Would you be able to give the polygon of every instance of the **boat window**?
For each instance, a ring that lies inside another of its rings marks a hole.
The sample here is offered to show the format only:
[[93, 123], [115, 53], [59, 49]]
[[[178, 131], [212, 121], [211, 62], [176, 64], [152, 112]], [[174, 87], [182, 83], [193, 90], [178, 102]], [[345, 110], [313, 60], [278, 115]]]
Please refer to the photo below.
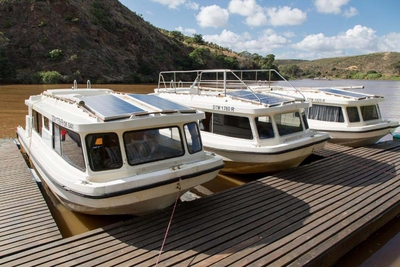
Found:
[[44, 122], [44, 128], [48, 130], [49, 130], [50, 125], [50, 121], [47, 117], [43, 116]]
[[305, 112], [304, 109], [303, 110], [302, 108], [301, 115], [305, 129], [309, 129], [309, 127], [307, 117]]
[[261, 117], [256, 117], [255, 120], [259, 138], [262, 139], [274, 138], [275, 134], [273, 129], [272, 122], [271, 118], [268, 116], [263, 116]]
[[349, 122], [360, 122], [360, 116], [359, 118], [358, 108], [356, 107], [348, 107], [346, 108], [348, 117], [349, 118]]
[[186, 140], [187, 146], [190, 154], [198, 152], [202, 150], [202, 146], [200, 136], [199, 130], [197, 124], [198, 123], [193, 122], [185, 125], [184, 124], [184, 129]]
[[362, 106], [360, 107], [363, 120], [366, 121], [379, 119], [380, 118], [378, 108], [377, 110], [376, 105], [372, 105], [368, 106]]
[[205, 119], [201, 120], [200, 123], [200, 130], [201, 130], [205, 131], [210, 132], [211, 121], [212, 113], [208, 112], [205, 112]]
[[33, 110], [33, 130], [34, 128], [36, 132], [39, 133], [40, 137], [42, 134], [42, 114], [38, 113], [37, 111]]
[[168, 128], [149, 129], [125, 132], [123, 136], [125, 149], [127, 158], [130, 165], [134, 165], [146, 163], [154, 161], [177, 157], [184, 155], [184, 150], [180, 131], [178, 127], [166, 127]]
[[75, 167], [83, 171], [86, 169], [81, 144], [81, 139], [79, 134], [75, 132], [58, 125], [54, 123], [53, 126], [54, 132], [53, 147], [56, 152], [65, 160], [70, 164]]
[[300, 118], [299, 112], [292, 112], [288, 113], [280, 114], [275, 114], [274, 117], [278, 130], [279, 135], [282, 136], [298, 132], [300, 132], [303, 130]]
[[120, 168], [122, 165], [122, 159], [119, 141], [117, 133], [97, 133], [95, 134], [90, 134], [86, 136], [86, 143], [89, 162], [90, 166], [93, 171], [100, 171]]
[[211, 132], [222, 135], [226, 136], [239, 138], [246, 139], [253, 139], [252, 130], [251, 132], [250, 122], [248, 118], [244, 117], [229, 115], [213, 113], [212, 118]]
[[341, 107], [336, 106], [332, 106], [320, 105], [313, 104], [308, 110], [308, 119], [319, 120], [323, 121], [336, 122], [344, 122], [344, 118], [343, 113]]

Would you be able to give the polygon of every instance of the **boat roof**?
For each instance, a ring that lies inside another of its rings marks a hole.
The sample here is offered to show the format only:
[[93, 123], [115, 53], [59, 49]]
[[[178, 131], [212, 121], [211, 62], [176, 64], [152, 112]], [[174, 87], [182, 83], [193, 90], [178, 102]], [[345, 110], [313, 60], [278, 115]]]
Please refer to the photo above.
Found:
[[158, 112], [165, 113], [172, 112], [195, 113], [195, 110], [190, 108], [173, 102], [154, 95], [134, 94], [126, 94], [122, 95], [114, 94], [107, 94], [109, 95], [88, 96], [82, 97], [83, 105], [90, 110], [104, 121], [127, 118], [133, 115], [143, 115], [147, 113], [153, 113]]
[[[162, 98], [154, 95], [127, 93], [118, 93], [108, 89], [54, 89], [45, 91], [39, 96], [31, 96], [27, 103], [40, 107], [42, 110], [47, 108], [49, 110], [57, 108], [77, 114], [83, 114], [77, 110], [83, 110], [91, 116], [96, 118], [100, 121], [110, 121], [138, 117], [151, 114], [178, 114], [197, 113], [197, 111], [191, 108]], [[70, 104], [76, 105], [63, 105], [59, 102]]]
[[279, 94], [271, 93], [262, 93], [254, 92], [250, 90], [237, 90], [235, 91], [231, 91], [226, 93], [228, 97], [235, 98], [241, 100], [250, 101], [254, 103], [258, 103], [268, 107], [271, 107], [285, 104], [294, 102], [297, 100], [301, 100], [294, 97], [288, 96], [284, 96]]
[[362, 93], [346, 90], [335, 88], [321, 88], [317, 90], [328, 95], [332, 95], [337, 96], [349, 98], [356, 100], [368, 99], [373, 98], [384, 98], [381, 96], [375, 95]]
[[[223, 69], [207, 69], [203, 70], [171, 71], [164, 71], [160, 72], [158, 86], [155, 90], [156, 94], [164, 93], [179, 94], [189, 94], [194, 96], [219, 97], [224, 97], [243, 102], [250, 102], [253, 104], [258, 104], [260, 108], [281, 106], [286, 104], [297, 103], [306, 101], [305, 97], [298, 91], [275, 70], [271, 69], [239, 70]], [[268, 89], [272, 84], [277, 82], [276, 80], [272, 81], [272, 77], [278, 80], [280, 79], [286, 82], [297, 95], [294, 94], [290, 95], [279, 92], [274, 92], [270, 90], [260, 90], [259, 84]]]

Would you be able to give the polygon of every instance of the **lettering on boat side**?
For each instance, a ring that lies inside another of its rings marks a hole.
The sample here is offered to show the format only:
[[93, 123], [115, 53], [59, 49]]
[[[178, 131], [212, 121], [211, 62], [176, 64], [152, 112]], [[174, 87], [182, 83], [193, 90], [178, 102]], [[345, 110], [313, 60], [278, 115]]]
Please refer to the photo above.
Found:
[[213, 105], [213, 109], [215, 110], [219, 110], [224, 111], [234, 112], [234, 110], [235, 108], [231, 106], [225, 106], [217, 105]]
[[53, 115], [52, 116], [52, 121], [57, 124], [65, 128], [72, 129], [73, 129], [73, 124]]
[[311, 98], [307, 98], [311, 101], [314, 102], [325, 102], [325, 99]]

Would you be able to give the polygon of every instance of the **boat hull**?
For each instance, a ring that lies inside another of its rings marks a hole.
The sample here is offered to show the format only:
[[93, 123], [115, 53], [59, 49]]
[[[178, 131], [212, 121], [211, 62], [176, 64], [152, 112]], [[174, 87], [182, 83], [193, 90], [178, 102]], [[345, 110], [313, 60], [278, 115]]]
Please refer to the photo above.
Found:
[[62, 180], [68, 181], [68, 177], [63, 177], [59, 175], [61, 169], [68, 166], [61, 166], [55, 163], [51, 163], [51, 158], [44, 156], [45, 153], [39, 149], [33, 149], [29, 144], [29, 139], [24, 138], [26, 134], [21, 127], [17, 131], [20, 144], [27, 154], [32, 165], [42, 182], [64, 206], [73, 211], [93, 215], [117, 215], [121, 214], [142, 215], [154, 212], [165, 208], [172, 205], [176, 199], [192, 188], [198, 185], [209, 181], [215, 178], [220, 170], [223, 166], [222, 160], [214, 156], [209, 155], [200, 162], [186, 163], [178, 166], [143, 174], [145, 178], [154, 181], [150, 184], [138, 185], [138, 181], [133, 177], [128, 177], [119, 179], [118, 184], [114, 181], [101, 183], [82, 183], [78, 181], [72, 184], [73, 188]]
[[189, 190], [200, 183], [204, 183], [210, 181], [217, 175], [218, 171], [212, 173], [206, 174], [187, 180], [176, 182], [153, 188], [116, 197], [97, 199], [93, 199], [77, 195], [67, 191], [62, 192], [53, 184], [48, 180], [42, 178], [45, 185], [58, 200], [61, 203], [70, 210], [76, 212], [92, 215], [121, 215], [128, 214], [140, 216], [144, 215], [164, 209], [174, 204], [177, 199]]
[[211, 147], [205, 147], [206, 150], [214, 153], [221, 157], [224, 161], [225, 165], [221, 172], [229, 174], [248, 174], [271, 173], [299, 166], [303, 161], [315, 151], [321, 150], [324, 146], [327, 140], [320, 140], [322, 141], [295, 149], [272, 153], [242, 152], [216, 149]]
[[221, 166], [189, 178], [174, 177], [171, 182], [159, 186], [155, 186], [148, 189], [141, 190], [130, 193], [124, 193], [114, 196], [93, 196], [85, 195], [66, 189], [54, 182], [52, 178], [47, 176], [33, 160], [33, 164], [42, 182], [64, 206], [73, 211], [93, 215], [118, 215], [122, 214], [143, 215], [167, 208], [173, 204], [179, 197], [192, 188], [198, 185], [209, 181], [216, 177]]
[[385, 127], [377, 129], [366, 131], [339, 131], [323, 129], [318, 129], [323, 131], [328, 132], [331, 138], [328, 142], [353, 147], [359, 147], [363, 146], [372, 145], [379, 141], [382, 138], [387, 135], [392, 133], [398, 125], [393, 126], [395, 127]]

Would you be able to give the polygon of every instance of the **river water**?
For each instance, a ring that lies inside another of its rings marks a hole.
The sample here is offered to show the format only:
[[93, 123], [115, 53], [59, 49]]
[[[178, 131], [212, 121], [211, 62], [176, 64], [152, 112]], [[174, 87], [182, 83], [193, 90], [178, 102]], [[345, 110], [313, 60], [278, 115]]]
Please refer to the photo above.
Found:
[[[400, 266], [400, 221], [400, 217], [397, 217], [385, 226], [380, 229], [369, 238], [344, 256], [337, 262], [336, 266]], [[289, 82], [296, 87], [331, 87], [364, 86], [364, 89], [351, 89], [355, 91], [385, 96], [385, 101], [380, 106], [382, 116], [387, 119], [400, 120], [400, 81], [380, 81], [358, 80], [297, 80]], [[0, 138], [14, 137], [14, 130], [17, 125], [23, 125], [25, 121], [24, 117], [27, 111], [23, 101], [31, 95], [38, 94], [44, 90], [52, 88], [70, 88], [70, 85], [51, 86], [35, 85], [8, 85], [6, 86], [0, 86], [0, 106], [4, 107], [0, 111], [0, 119], [2, 128], [0, 130]], [[49, 193], [42, 188], [46, 199], [64, 237], [75, 235], [128, 218], [130, 216], [103, 216], [100, 218], [71, 212], [65, 208]], [[156, 85], [92, 85], [92, 87], [110, 88], [119, 91], [141, 93], [148, 93], [152, 92]], [[207, 186], [213, 192], [219, 191], [242, 184], [247, 181], [234, 179], [236, 178], [219, 175], [215, 182]], [[386, 136], [382, 140], [392, 140], [392, 136]], [[400, 135], [400, 127], [398, 130]]]

